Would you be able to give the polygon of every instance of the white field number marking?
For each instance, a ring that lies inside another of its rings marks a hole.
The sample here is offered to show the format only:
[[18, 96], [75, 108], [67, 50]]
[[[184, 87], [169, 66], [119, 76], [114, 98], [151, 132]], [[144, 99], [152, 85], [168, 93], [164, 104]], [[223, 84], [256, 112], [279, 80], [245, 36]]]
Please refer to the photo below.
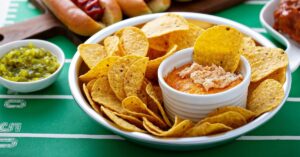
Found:
[[[21, 131], [21, 129], [22, 123], [12, 122], [14, 123], [3, 122], [1, 123], [0, 124], [0, 133], [8, 133], [13, 132], [17, 133]], [[17, 146], [18, 142], [17, 138], [9, 137], [1, 137], [1, 134], [0, 136], [0, 149], [2, 148], [6, 148], [8, 149], [13, 148]]]
[[25, 101], [27, 100], [21, 99], [9, 99], [4, 102], [4, 107], [6, 108], [13, 109], [15, 108], [20, 109], [26, 107], [27, 102]]
[[1, 124], [0, 122], [0, 133], [16, 132], [20, 132], [21, 130], [22, 123], [15, 122], [11, 123], [6, 122], [2, 122]]
[[13, 148], [17, 146], [18, 142], [19, 141], [15, 138], [0, 138], [0, 149], [3, 148]]

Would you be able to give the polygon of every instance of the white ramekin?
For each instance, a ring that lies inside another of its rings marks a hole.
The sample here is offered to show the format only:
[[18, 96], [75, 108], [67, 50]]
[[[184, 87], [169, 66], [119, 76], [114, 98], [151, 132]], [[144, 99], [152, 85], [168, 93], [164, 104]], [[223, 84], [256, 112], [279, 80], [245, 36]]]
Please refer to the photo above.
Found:
[[192, 62], [193, 48], [189, 48], [177, 52], [162, 62], [158, 70], [158, 76], [159, 84], [162, 90], [164, 103], [167, 112], [171, 118], [174, 118], [174, 114], [184, 118], [190, 119], [194, 121], [198, 121], [205, 116], [210, 112], [219, 107], [229, 105], [244, 107], [246, 106], [247, 97], [248, 91], [248, 87], [250, 83], [250, 79], [251, 69], [249, 64], [247, 60], [241, 55], [240, 64], [238, 70], [243, 76], [243, 81], [234, 87], [225, 91], [214, 94], [201, 95], [199, 94], [191, 94], [176, 90], [167, 84], [164, 79], [173, 69]]
[[10, 50], [24, 46], [28, 46], [29, 43], [32, 43], [34, 46], [48, 50], [52, 55], [56, 56], [58, 61], [60, 65], [59, 67], [54, 73], [47, 77], [36, 81], [26, 82], [17, 82], [8, 80], [1, 77], [0, 78], [0, 83], [7, 88], [17, 92], [20, 92], [25, 93], [37, 91], [47, 87], [53, 83], [57, 78], [63, 67], [65, 60], [65, 56], [63, 51], [57, 46], [47, 41], [34, 39], [28, 39], [26, 40], [21, 40], [8, 43], [1, 46], [0, 47], [0, 58], [10, 51]]

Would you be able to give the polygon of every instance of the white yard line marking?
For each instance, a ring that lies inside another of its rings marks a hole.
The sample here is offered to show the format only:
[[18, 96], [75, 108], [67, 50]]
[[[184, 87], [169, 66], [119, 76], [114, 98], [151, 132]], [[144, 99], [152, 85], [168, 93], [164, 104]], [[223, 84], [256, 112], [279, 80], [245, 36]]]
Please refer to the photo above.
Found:
[[[51, 134], [31, 133], [0, 133], [0, 137], [4, 137], [25, 138], [47, 138], [66, 139], [94, 139], [101, 140], [105, 139], [112, 140], [123, 140], [125, 139], [117, 135], [102, 135], [82, 134]], [[290, 140], [294, 141], [295, 140], [299, 141], [300, 140], [300, 136], [242, 136], [238, 138], [235, 140], [246, 141], [257, 141], [280, 140]]]
[[49, 134], [31, 133], [0, 133], [0, 137], [15, 137], [32, 138], [50, 138], [67, 139], [101, 139], [120, 140], [125, 140], [121, 137], [116, 135], [100, 135], [82, 134]]
[[9, 8], [8, 11], [10, 13], [16, 13], [17, 11], [17, 9], [11, 8]]
[[68, 99], [73, 100], [73, 96], [71, 95], [0, 95], [0, 99]]
[[263, 5], [267, 3], [269, 1], [257, 0], [251, 0], [244, 2], [245, 4], [258, 5]]
[[13, 3], [13, 2], [9, 4], [9, 7], [19, 7], [19, 4], [17, 3]]
[[264, 140], [264, 141], [269, 140], [298, 140], [296, 141], [300, 140], [300, 136], [242, 136], [236, 140], [242, 140], [253, 141], [251, 140], [255, 141]]
[[2, 1], [4, 0], [1, 1], [0, 10], [0, 27], [5, 25], [4, 24], [4, 23], [7, 17], [8, 13], [9, 6], [10, 2], [10, 0], [6, 0]]
[[4, 20], [4, 25], [8, 25], [16, 23], [15, 22], [10, 20], [6, 20], [5, 22]]
[[73, 59], [65, 59], [65, 63], [70, 63], [72, 60]]
[[7, 18], [11, 19], [16, 18], [16, 15], [12, 14], [8, 14], [10, 15], [7, 15]]
[[[71, 95], [0, 95], [0, 99], [73, 99], [73, 96]], [[300, 102], [300, 96], [299, 98], [295, 97], [291, 97], [287, 98], [287, 101], [290, 102]]]
[[300, 102], [300, 98], [294, 97], [289, 97], [288, 96], [287, 101], [292, 102]]
[[19, 141], [15, 138], [0, 138], [0, 148], [13, 148], [17, 146], [18, 142]]
[[262, 28], [250, 28], [253, 30], [259, 33], [266, 33], [267, 32], [266, 29]]

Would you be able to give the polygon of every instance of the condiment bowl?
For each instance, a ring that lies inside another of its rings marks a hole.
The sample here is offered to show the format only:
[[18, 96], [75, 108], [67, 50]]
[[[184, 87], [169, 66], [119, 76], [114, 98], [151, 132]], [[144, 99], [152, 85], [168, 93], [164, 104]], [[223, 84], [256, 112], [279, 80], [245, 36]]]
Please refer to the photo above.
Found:
[[41, 40], [31, 39], [27, 39], [29, 40], [23, 40], [11, 42], [0, 46], [0, 58], [10, 51], [10, 50], [24, 46], [28, 46], [29, 43], [34, 45], [34, 46], [48, 50], [52, 55], [56, 56], [58, 61], [60, 65], [58, 69], [48, 77], [40, 79], [36, 81], [24, 82], [18, 82], [12, 81], [5, 79], [2, 77], [0, 77], [0, 83], [5, 87], [14, 91], [24, 93], [32, 92], [40, 90], [47, 87], [53, 83], [57, 78], [59, 74], [63, 67], [65, 60], [65, 56], [62, 50], [57, 46], [47, 41]]
[[177, 90], [173, 88], [165, 81], [165, 77], [176, 68], [178, 68], [186, 64], [193, 62], [192, 58], [193, 52], [193, 48], [188, 48], [177, 52], [173, 55], [164, 60], [160, 65], [158, 71], [158, 80], [162, 91], [164, 103], [167, 112], [173, 119], [175, 115], [181, 116], [179, 117], [190, 119], [196, 122], [203, 118], [210, 112], [219, 107], [230, 105], [244, 107], [246, 107], [248, 88], [250, 81], [251, 69], [249, 64], [245, 57], [241, 56], [239, 66], [237, 72], [242, 74], [243, 78], [242, 82], [235, 86], [231, 88], [221, 92], [210, 94], [193, 94], [187, 93]]
[[291, 39], [288, 35], [279, 32], [273, 28], [274, 22], [274, 15], [273, 17], [274, 12], [279, 6], [280, 0], [271, 0], [263, 7], [260, 13], [260, 19], [262, 26], [266, 29], [269, 34], [282, 44], [286, 46], [286, 50], [285, 51], [288, 55], [289, 61], [289, 65], [292, 72], [296, 71], [300, 64], [300, 44]]

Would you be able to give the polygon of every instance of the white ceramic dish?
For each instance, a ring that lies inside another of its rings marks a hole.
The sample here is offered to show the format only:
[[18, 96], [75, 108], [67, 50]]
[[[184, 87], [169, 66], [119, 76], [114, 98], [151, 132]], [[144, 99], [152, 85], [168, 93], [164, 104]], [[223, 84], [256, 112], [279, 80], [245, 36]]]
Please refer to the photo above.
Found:
[[0, 58], [11, 50], [15, 48], [18, 48], [22, 46], [26, 46], [30, 43], [31, 43], [37, 47], [43, 48], [49, 51], [55, 56], [57, 57], [58, 61], [60, 64], [60, 66], [54, 73], [47, 77], [36, 81], [28, 82], [16, 82], [5, 79], [1, 77], [0, 78], [0, 83], [7, 88], [17, 92], [20, 92], [25, 93], [37, 91], [47, 87], [53, 83], [57, 78], [64, 64], [65, 58], [63, 51], [57, 46], [47, 41], [42, 40], [28, 39], [29, 40], [24, 40], [16, 41], [9, 43], [0, 46]]
[[192, 120], [196, 122], [205, 117], [208, 113], [212, 112], [216, 108], [228, 105], [246, 107], [247, 95], [248, 91], [248, 87], [250, 83], [251, 68], [247, 60], [242, 56], [240, 61], [240, 65], [237, 71], [243, 75], [243, 81], [236, 86], [230, 89], [220, 93], [204, 95], [194, 94], [190, 94], [179, 91], [173, 88], [166, 83], [164, 79], [174, 68], [178, 68], [185, 64], [192, 62], [193, 48], [188, 48], [177, 52], [173, 55], [164, 60], [160, 65], [158, 71], [158, 78], [159, 84], [162, 90], [164, 105], [166, 107], [166, 111], [174, 120], [174, 115], [178, 115], [180, 117]]
[[286, 46], [288, 48], [285, 50], [288, 55], [289, 59], [289, 65], [292, 72], [293, 72], [299, 67], [300, 63], [300, 44], [297, 43], [290, 38], [286, 35], [282, 34], [277, 31], [272, 27], [274, 23], [274, 18], [273, 14], [275, 10], [279, 5], [280, 0], [272, 0], [268, 2], [261, 11], [260, 14], [260, 19], [261, 23], [271, 36], [272, 36], [282, 44]]
[[[127, 132], [119, 129], [111, 125], [106, 119], [95, 112], [89, 105], [80, 89], [78, 77], [82, 61], [78, 52], [74, 56], [71, 63], [69, 70], [69, 83], [70, 89], [74, 98], [83, 111], [89, 116], [97, 122], [111, 131], [129, 140], [146, 146], [153, 147], [160, 149], [177, 150], [184, 150], [201, 149], [218, 145], [234, 139], [254, 129], [263, 124], [273, 117], [280, 109], [283, 105], [288, 95], [290, 90], [291, 80], [291, 74], [288, 68], [286, 76], [287, 77], [286, 82], [284, 85], [285, 96], [281, 103], [277, 108], [270, 112], [264, 114], [253, 121], [239, 128], [229, 132], [215, 136], [202, 137], [186, 138], [173, 138], [165, 139], [159, 138], [146, 134], [134, 132]], [[197, 13], [186, 13], [180, 12], [179, 14], [183, 16], [187, 19], [191, 19], [203, 21], [216, 24], [223, 24], [231, 26], [250, 36], [259, 43], [264, 46], [271, 47], [275, 47], [272, 43], [264, 37], [258, 33], [243, 25], [233, 21], [215, 16]], [[122, 21], [106, 28], [100, 31], [87, 40], [85, 43], [97, 43], [121, 28], [128, 26], [132, 26], [144, 23], [148, 21], [157, 18], [165, 13], [160, 13], [158, 14], [154, 14], [141, 16]]]

